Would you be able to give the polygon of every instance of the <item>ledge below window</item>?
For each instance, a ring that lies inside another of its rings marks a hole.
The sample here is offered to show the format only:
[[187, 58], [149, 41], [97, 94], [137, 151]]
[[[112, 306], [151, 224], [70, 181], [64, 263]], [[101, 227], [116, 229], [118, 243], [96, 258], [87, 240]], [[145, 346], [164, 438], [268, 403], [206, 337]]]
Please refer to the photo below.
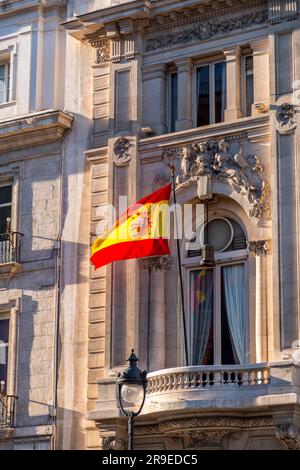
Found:
[[36, 146], [37, 145], [43, 145], [60, 140], [71, 127], [73, 120], [72, 116], [62, 111], [55, 111], [49, 110], [47, 111], [39, 112], [16, 118], [0, 121], [0, 153], [18, 150], [23, 148]]

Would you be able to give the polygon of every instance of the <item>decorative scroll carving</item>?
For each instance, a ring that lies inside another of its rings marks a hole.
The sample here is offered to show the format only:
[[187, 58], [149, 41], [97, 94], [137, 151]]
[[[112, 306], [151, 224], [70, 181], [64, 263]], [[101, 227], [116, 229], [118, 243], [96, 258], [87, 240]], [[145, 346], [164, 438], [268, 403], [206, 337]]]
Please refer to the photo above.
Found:
[[126, 449], [126, 445], [124, 441], [121, 439], [119, 439], [114, 436], [110, 436], [108, 437], [103, 437], [102, 440], [102, 449], [106, 451], [117, 450], [124, 450]]
[[105, 63], [110, 61], [110, 40], [105, 37], [97, 39], [93, 40], [90, 41], [90, 42], [92, 46], [96, 48], [96, 57], [95, 62], [96, 64], [100, 64]]
[[142, 265], [144, 269], [149, 269], [151, 270], [169, 272], [172, 267], [172, 261], [171, 257], [167, 256], [158, 256], [160, 257], [155, 257], [143, 258], [142, 261]]
[[293, 105], [288, 103], [284, 103], [279, 106], [279, 107], [276, 113], [276, 119], [278, 124], [277, 129], [281, 134], [286, 134], [291, 132], [295, 130], [296, 126], [295, 115], [297, 114]]
[[115, 158], [116, 164], [121, 165], [123, 165], [127, 163], [131, 160], [130, 153], [131, 144], [128, 138], [124, 137], [119, 137], [115, 142], [113, 147], [113, 151]]
[[254, 253], [257, 256], [264, 255], [270, 248], [270, 241], [268, 240], [259, 240], [257, 241], [251, 241], [247, 242], [247, 247], [249, 251]]
[[210, 39], [212, 37], [227, 34], [234, 31], [241, 30], [250, 26], [266, 23], [268, 19], [268, 13], [265, 9], [264, 11], [252, 12], [247, 14], [219, 19], [217, 18], [201, 21], [201, 23], [195, 24], [175, 32], [157, 35], [146, 40], [146, 52], [154, 51], [154, 50], [174, 47], [180, 44], [186, 44], [195, 41], [201, 41]]
[[230, 152], [230, 145], [224, 138], [217, 141], [206, 141], [175, 149], [166, 149], [163, 155], [164, 160], [168, 165], [171, 161], [180, 160], [180, 171], [176, 179], [177, 187], [187, 186], [198, 180], [202, 176], [209, 176], [211, 179], [226, 182], [231, 185], [236, 192], [246, 195], [250, 205], [249, 215], [256, 218], [259, 226], [270, 217], [270, 209], [265, 200], [268, 192], [268, 188], [265, 183], [262, 176], [263, 168], [257, 156], [255, 155], [244, 155], [242, 144], [238, 153], [234, 155]]
[[287, 449], [292, 450], [300, 450], [300, 429], [299, 427], [292, 424], [281, 424], [276, 426], [276, 435], [279, 440], [284, 444]]

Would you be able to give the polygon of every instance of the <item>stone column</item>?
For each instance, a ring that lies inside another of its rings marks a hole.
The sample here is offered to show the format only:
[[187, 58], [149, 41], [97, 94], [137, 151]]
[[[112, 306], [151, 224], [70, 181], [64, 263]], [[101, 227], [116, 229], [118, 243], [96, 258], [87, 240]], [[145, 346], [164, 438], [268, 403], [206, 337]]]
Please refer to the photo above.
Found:
[[163, 369], [165, 366], [165, 295], [165, 271], [169, 270], [171, 266], [170, 257], [151, 257], [143, 260], [143, 267], [148, 270], [149, 276], [149, 299], [150, 303], [148, 307], [147, 336], [147, 353], [148, 357], [147, 364], [148, 371], [153, 371]]
[[184, 58], [176, 61], [177, 70], [178, 76], [178, 118], [176, 122], [176, 131], [180, 131], [192, 128], [193, 127], [192, 112], [192, 73], [193, 61], [189, 58]]
[[167, 133], [166, 111], [167, 107], [167, 98], [166, 94], [167, 86], [167, 66], [164, 64], [159, 64], [145, 68], [143, 72], [143, 106], [144, 110], [143, 115], [143, 124], [152, 128], [157, 135]]
[[226, 77], [227, 99], [227, 104], [225, 112], [225, 121], [232, 121], [237, 119], [242, 116], [241, 105], [240, 74], [241, 68], [241, 50], [239, 46], [236, 46], [229, 49], [223, 51], [225, 55], [226, 59]]
[[254, 101], [253, 106], [255, 110], [255, 105], [262, 103], [268, 104], [270, 95], [269, 86], [269, 53], [268, 38], [266, 38], [251, 42], [250, 45], [253, 51], [253, 65], [254, 87]]
[[267, 305], [266, 288], [267, 284], [266, 279], [266, 253], [269, 247], [268, 244], [268, 240], [261, 240], [257, 241], [252, 241], [248, 242], [248, 250], [254, 254], [256, 258], [256, 309], [255, 307], [256, 315], [255, 321], [256, 351], [256, 362], [258, 363], [263, 362], [268, 360], [267, 355], [268, 348], [267, 341]]

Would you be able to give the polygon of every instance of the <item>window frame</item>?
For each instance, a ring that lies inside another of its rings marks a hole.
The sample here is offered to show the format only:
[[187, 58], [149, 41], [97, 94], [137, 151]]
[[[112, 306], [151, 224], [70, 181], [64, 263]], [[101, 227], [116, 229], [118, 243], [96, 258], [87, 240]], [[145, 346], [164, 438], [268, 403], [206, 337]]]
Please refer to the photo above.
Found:
[[[247, 90], [246, 69], [246, 58], [252, 56], [253, 58], [253, 53], [252, 51], [247, 49], [247, 50], [242, 53], [241, 60], [240, 83], [241, 81], [241, 100], [242, 116], [245, 117], [251, 117], [253, 114], [254, 95], [253, 97], [253, 101], [252, 105], [251, 114], [247, 116]], [[254, 66], [253, 68], [253, 89], [254, 87]]]
[[9, 311], [5, 312], [6, 311], [2, 312], [0, 310], [0, 322], [4, 320], [8, 320], [9, 321], [8, 328], [8, 344], [7, 342], [8, 347], [8, 351], [7, 358], [8, 358], [6, 370], [5, 389], [7, 393], [8, 381], [9, 375], [9, 371], [10, 363], [9, 365], [10, 359], [10, 335], [10, 324], [11, 322], [10, 315]]
[[[249, 291], [249, 278], [248, 257], [248, 253], [246, 249], [242, 250], [238, 250], [220, 253], [215, 255], [215, 266], [206, 268], [200, 267], [200, 256], [196, 256], [195, 258], [185, 258], [183, 263], [185, 268], [185, 285], [188, 286], [188, 295], [186, 301], [186, 312], [188, 312], [187, 320], [187, 329], [188, 335], [190, 330], [190, 318], [192, 306], [192, 293], [190, 285], [190, 277], [192, 271], [197, 271], [201, 269], [213, 269], [214, 288], [213, 291], [213, 330], [214, 352], [214, 365], [227, 365], [222, 363], [221, 338], [221, 296], [217, 294], [221, 291], [221, 273], [222, 267], [243, 264], [245, 268], [245, 274], [247, 281], [247, 300], [248, 310], [247, 329], [248, 333], [247, 342], [247, 352], [248, 360], [250, 357], [250, 324]], [[194, 365], [202, 365], [200, 364], [191, 364]]]
[[[176, 66], [170, 66], [168, 71], [167, 90], [167, 123], [168, 133], [171, 133], [176, 132], [176, 121], [175, 122], [175, 128], [173, 131], [172, 128], [172, 79], [171, 81], [172, 74], [177, 74], [177, 88], [178, 86], [178, 72]], [[177, 119], [178, 117], [178, 95], [177, 97]], [[178, 88], [177, 90], [177, 95], [178, 93]]]
[[10, 59], [6, 59], [8, 60], [0, 60], [0, 67], [4, 65], [4, 75], [5, 93], [4, 100], [0, 101], [0, 105], [2, 105], [10, 102], [11, 90], [11, 79], [10, 75], [11, 67]]
[[[226, 67], [226, 61], [225, 57], [218, 56], [211, 60], [200, 60], [196, 62], [193, 73], [192, 86], [192, 96], [196, 98], [193, 100], [192, 111], [192, 119], [194, 128], [205, 127], [205, 126], [198, 126], [197, 117], [198, 106], [197, 87], [197, 70], [202, 67], [209, 66], [209, 98], [210, 112], [209, 123], [207, 126], [217, 124], [221, 124], [215, 122], [215, 65], [224, 62]], [[226, 87], [226, 101], [227, 99], [227, 85]], [[225, 118], [220, 122], [225, 122]], [[227, 72], [226, 77], [227, 79]]]
[[11, 220], [13, 220], [13, 204], [14, 192], [14, 188], [13, 181], [9, 180], [5, 181], [0, 179], [0, 188], [8, 186], [11, 186], [11, 202], [9, 203], [3, 203], [2, 205], [0, 201], [0, 208], [5, 207], [9, 207], [10, 205], [11, 211]]
[[0, 318], [2, 317], [9, 320], [9, 337], [8, 342], [9, 346], [8, 351], [7, 377], [6, 388], [6, 395], [17, 395], [16, 384], [17, 386], [16, 376], [17, 378], [17, 367], [18, 345], [18, 319], [20, 311], [20, 299], [16, 298], [6, 303], [0, 303]]

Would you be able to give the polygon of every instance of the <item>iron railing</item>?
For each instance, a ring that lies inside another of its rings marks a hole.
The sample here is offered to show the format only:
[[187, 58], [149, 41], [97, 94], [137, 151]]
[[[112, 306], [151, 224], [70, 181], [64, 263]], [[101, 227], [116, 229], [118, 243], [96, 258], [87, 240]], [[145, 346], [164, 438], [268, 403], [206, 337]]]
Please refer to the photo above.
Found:
[[15, 408], [15, 402], [17, 397], [0, 392], [0, 429], [9, 428], [13, 428], [14, 426]]
[[7, 232], [0, 235], [0, 264], [18, 263], [20, 259], [20, 240], [21, 234], [14, 232]]

